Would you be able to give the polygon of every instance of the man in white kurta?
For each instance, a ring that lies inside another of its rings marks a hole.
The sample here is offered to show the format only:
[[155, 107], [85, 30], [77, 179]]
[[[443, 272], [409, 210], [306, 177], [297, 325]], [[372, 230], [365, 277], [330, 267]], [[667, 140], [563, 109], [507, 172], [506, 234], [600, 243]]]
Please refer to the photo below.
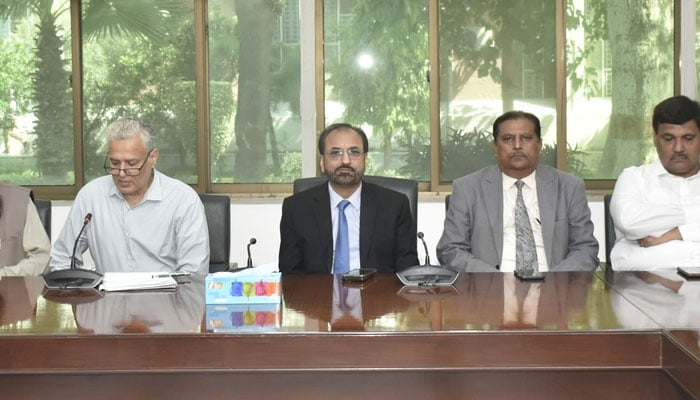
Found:
[[617, 239], [611, 253], [612, 268], [616, 270], [650, 270], [674, 268], [680, 266], [700, 266], [700, 144], [700, 104], [684, 96], [675, 96], [661, 102], [655, 107], [652, 124], [654, 129], [654, 142], [659, 158], [650, 164], [625, 169], [617, 180], [611, 201], [610, 212], [615, 224]]

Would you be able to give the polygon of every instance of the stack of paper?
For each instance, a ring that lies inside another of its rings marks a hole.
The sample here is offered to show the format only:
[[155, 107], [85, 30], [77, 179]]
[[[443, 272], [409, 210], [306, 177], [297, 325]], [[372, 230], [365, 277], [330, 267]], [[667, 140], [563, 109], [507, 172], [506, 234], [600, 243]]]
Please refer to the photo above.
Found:
[[176, 289], [177, 283], [173, 277], [169, 274], [155, 272], [151, 273], [147, 272], [106, 272], [99, 290], [110, 291], [148, 290], [161, 289]]

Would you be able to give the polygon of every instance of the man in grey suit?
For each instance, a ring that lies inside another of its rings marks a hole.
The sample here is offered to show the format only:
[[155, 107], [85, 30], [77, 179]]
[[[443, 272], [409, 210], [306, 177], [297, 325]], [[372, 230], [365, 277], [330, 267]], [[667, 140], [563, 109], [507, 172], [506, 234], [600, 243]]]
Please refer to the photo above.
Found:
[[516, 182], [523, 181], [522, 188], [523, 197], [534, 238], [539, 271], [595, 270], [598, 265], [598, 244], [593, 235], [593, 227], [583, 182], [572, 175], [539, 163], [542, 146], [540, 120], [532, 114], [520, 111], [509, 111], [497, 118], [493, 125], [493, 146], [498, 165], [489, 166], [454, 181], [450, 204], [445, 218], [443, 234], [437, 246], [437, 253], [440, 264], [468, 272], [514, 271], [516, 255], [515, 208], [517, 193]]

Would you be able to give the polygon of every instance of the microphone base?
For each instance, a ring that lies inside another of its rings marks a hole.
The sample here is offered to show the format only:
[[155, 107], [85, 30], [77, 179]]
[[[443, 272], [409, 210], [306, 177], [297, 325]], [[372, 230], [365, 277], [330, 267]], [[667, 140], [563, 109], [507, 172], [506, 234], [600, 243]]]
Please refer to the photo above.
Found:
[[431, 265], [417, 265], [396, 273], [397, 276], [405, 286], [423, 286], [427, 287], [434, 286], [448, 286], [454, 284], [460, 273], [448, 267]]
[[96, 288], [102, 281], [103, 275], [95, 271], [77, 268], [78, 269], [66, 269], [53, 271], [42, 275], [45, 285], [48, 289], [63, 290], [70, 290], [92, 288]]

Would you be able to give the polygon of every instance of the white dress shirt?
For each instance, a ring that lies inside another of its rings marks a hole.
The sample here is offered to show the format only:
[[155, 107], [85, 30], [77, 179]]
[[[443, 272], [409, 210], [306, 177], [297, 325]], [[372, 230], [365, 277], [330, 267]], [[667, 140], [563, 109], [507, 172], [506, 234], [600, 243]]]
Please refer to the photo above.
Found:
[[[610, 210], [615, 226], [617, 240], [611, 253], [611, 262], [615, 270], [631, 270], [640, 269], [649, 270], [671, 268], [679, 266], [700, 266], [700, 174], [685, 178], [669, 174], [658, 160], [650, 164], [626, 168], [618, 178], [611, 201]], [[658, 236], [678, 226], [683, 239], [645, 248], [640, 246], [636, 240], [649, 236]]]
[[[515, 215], [515, 208], [517, 196], [517, 188], [515, 184], [518, 180], [502, 173], [503, 195], [503, 250], [500, 267], [500, 272], [511, 272], [515, 270], [516, 252]], [[525, 183], [522, 189], [523, 197], [528, 213], [536, 247], [538, 262], [538, 269], [543, 272], [548, 270], [546, 255], [544, 247], [538, 202], [536, 185], [535, 172], [520, 180]]]

